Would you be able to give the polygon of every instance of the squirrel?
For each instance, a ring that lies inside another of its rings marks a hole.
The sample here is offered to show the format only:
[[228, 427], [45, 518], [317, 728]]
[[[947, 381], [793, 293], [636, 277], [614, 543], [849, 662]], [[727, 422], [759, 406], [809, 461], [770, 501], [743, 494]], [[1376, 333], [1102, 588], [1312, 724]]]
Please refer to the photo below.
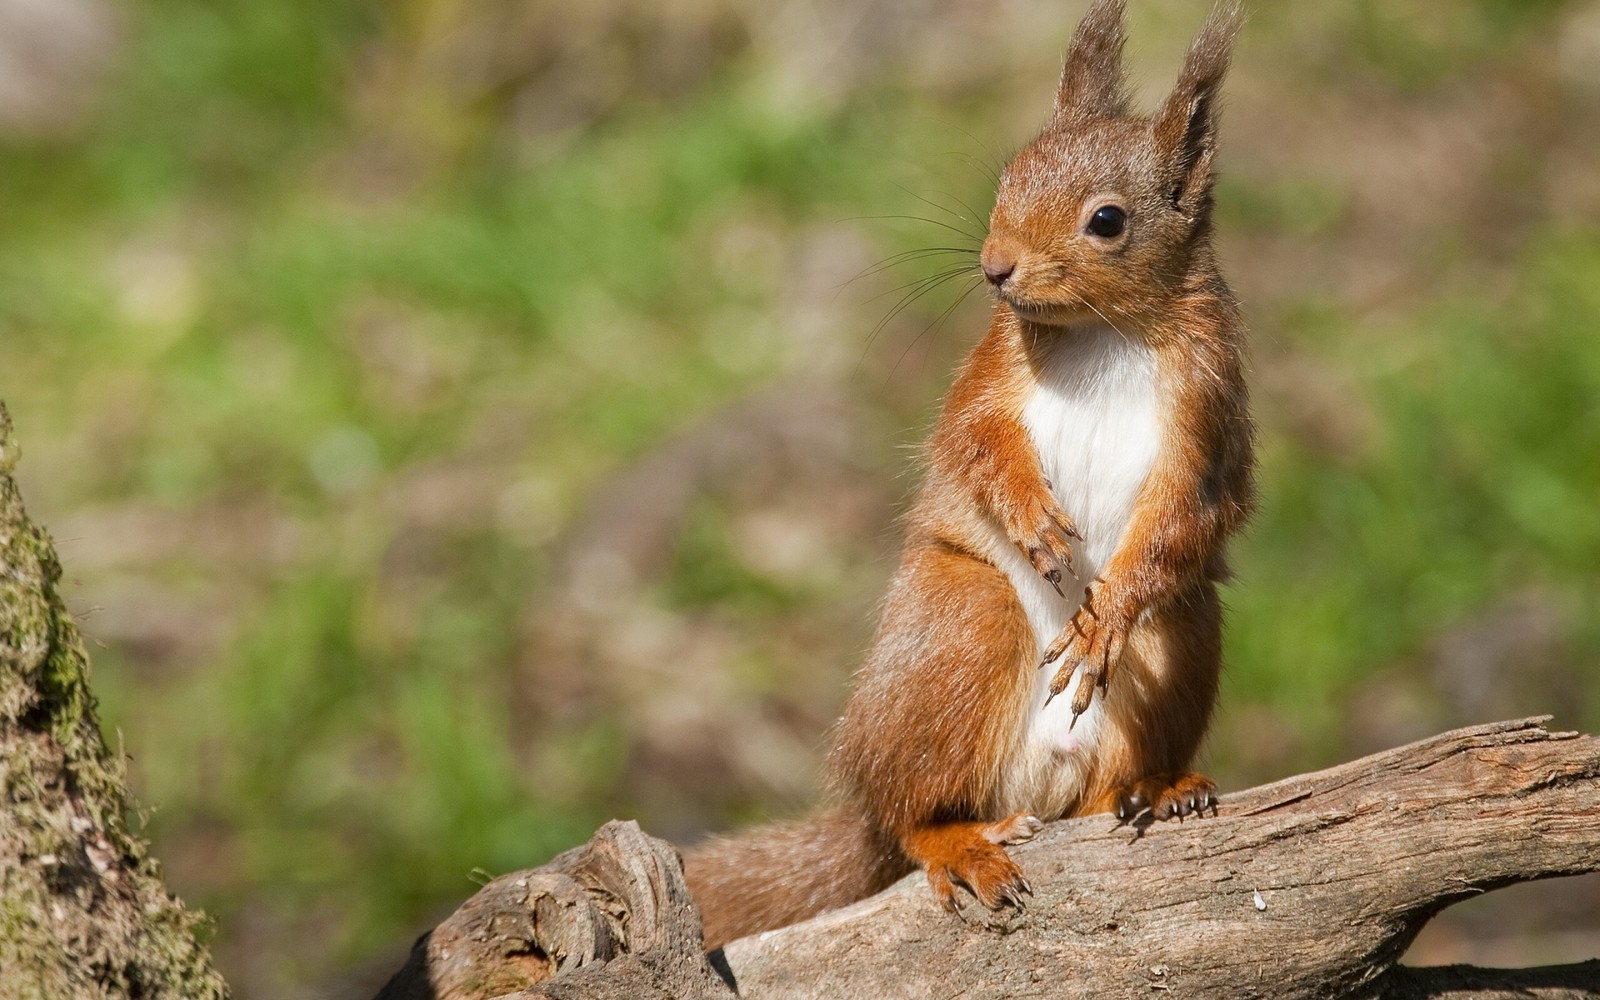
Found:
[[1212, 712], [1220, 672], [1224, 546], [1253, 510], [1253, 429], [1244, 377], [1242, 317], [1212, 249], [1212, 208], [1219, 93], [1243, 13], [1236, 0], [1221, 0], [1191, 44], [1175, 89], [1152, 116], [1130, 110], [1122, 58], [1127, 33], [1124, 0], [1096, 0], [1072, 36], [1051, 119], [1001, 174], [979, 266], [996, 299], [988, 332], [959, 369], [927, 448], [925, 479], [907, 519], [904, 556], [883, 603], [877, 632], [835, 731], [828, 766], [834, 804], [808, 817], [709, 841], [685, 854], [687, 885], [701, 909], [707, 949], [865, 898], [920, 867], [941, 904], [959, 912], [966, 891], [989, 910], [1021, 906], [1032, 888], [1004, 847], [1028, 840], [1049, 820], [1110, 811], [1123, 823], [1214, 811], [1214, 783], [1189, 769]]

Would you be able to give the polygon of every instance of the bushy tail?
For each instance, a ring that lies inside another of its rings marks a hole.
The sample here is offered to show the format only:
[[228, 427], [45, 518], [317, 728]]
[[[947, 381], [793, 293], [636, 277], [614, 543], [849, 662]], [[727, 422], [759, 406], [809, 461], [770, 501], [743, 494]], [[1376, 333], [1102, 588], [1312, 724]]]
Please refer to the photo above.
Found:
[[689, 888], [702, 913], [707, 951], [737, 938], [794, 923], [821, 912], [841, 907], [879, 891], [910, 871], [913, 865], [859, 811], [839, 806], [795, 820], [710, 839], [685, 853], [685, 871]]

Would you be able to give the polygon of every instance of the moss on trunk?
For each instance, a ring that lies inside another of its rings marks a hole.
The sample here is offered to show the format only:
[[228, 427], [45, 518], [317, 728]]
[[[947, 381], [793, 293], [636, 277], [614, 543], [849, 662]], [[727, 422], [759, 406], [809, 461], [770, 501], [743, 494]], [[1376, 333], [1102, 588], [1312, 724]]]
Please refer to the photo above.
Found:
[[0, 404], [0, 998], [20, 1000], [78, 998], [221, 998], [228, 993], [201, 940], [205, 920], [168, 893], [146, 843], [130, 827], [124, 762], [104, 744], [88, 679], [88, 659], [75, 625], [57, 590], [60, 568], [48, 534], [28, 520], [13, 475], [18, 456], [8, 413]]

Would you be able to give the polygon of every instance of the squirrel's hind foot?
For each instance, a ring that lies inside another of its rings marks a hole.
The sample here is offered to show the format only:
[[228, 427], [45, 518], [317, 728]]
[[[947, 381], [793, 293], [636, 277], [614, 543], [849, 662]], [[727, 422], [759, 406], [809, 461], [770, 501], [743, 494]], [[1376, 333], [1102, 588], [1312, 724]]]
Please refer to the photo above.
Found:
[[1208, 810], [1216, 812], [1216, 785], [1208, 778], [1193, 771], [1176, 775], [1154, 775], [1141, 779], [1111, 793], [1108, 807], [1122, 824], [1135, 823], [1146, 817], [1152, 820], [1179, 819], [1192, 814], [1203, 815]]
[[904, 838], [903, 847], [906, 853], [924, 869], [934, 893], [946, 909], [960, 913], [957, 886], [966, 888], [986, 909], [1023, 908], [1023, 896], [1032, 896], [1032, 889], [1018, 865], [1007, 854], [1003, 845], [1026, 842], [1038, 833], [1043, 824], [1034, 816], [1018, 814], [994, 823], [958, 822], [930, 825], [915, 830]]

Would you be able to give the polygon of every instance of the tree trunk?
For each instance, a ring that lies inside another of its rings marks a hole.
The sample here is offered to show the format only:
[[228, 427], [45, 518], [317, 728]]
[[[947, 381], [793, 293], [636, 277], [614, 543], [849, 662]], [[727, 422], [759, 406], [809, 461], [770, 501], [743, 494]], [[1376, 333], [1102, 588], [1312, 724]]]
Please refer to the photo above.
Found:
[[103, 741], [87, 679], [88, 662], [78, 632], [57, 591], [60, 569], [48, 535], [28, 521], [12, 474], [18, 455], [7, 412], [0, 404], [0, 796], [0, 999], [59, 1000], [91, 997], [202, 1000], [228, 995], [198, 935], [205, 921], [168, 893], [145, 842], [130, 829], [124, 763]]
[[1037, 893], [1024, 912], [992, 915], [969, 903], [964, 921], [939, 909], [919, 873], [871, 899], [796, 926], [736, 941], [713, 959], [720, 976], [699, 956], [700, 929], [672, 849], [628, 824], [607, 824], [585, 850], [567, 853], [545, 868], [498, 879], [416, 946], [409, 963], [379, 997], [475, 1000], [526, 990], [520, 996], [655, 996], [664, 981], [682, 984], [678, 996], [727, 997], [731, 981], [743, 998], [930, 998], [1090, 997], [1428, 998], [1434, 1000], [1600, 997], [1600, 961], [1530, 970], [1401, 967], [1396, 963], [1427, 919], [1451, 903], [1516, 882], [1600, 871], [1600, 738], [1547, 731], [1535, 718], [1463, 729], [1327, 770], [1224, 797], [1215, 815], [1186, 822], [1118, 826], [1109, 815], [1052, 824], [1035, 842], [1013, 849]]

